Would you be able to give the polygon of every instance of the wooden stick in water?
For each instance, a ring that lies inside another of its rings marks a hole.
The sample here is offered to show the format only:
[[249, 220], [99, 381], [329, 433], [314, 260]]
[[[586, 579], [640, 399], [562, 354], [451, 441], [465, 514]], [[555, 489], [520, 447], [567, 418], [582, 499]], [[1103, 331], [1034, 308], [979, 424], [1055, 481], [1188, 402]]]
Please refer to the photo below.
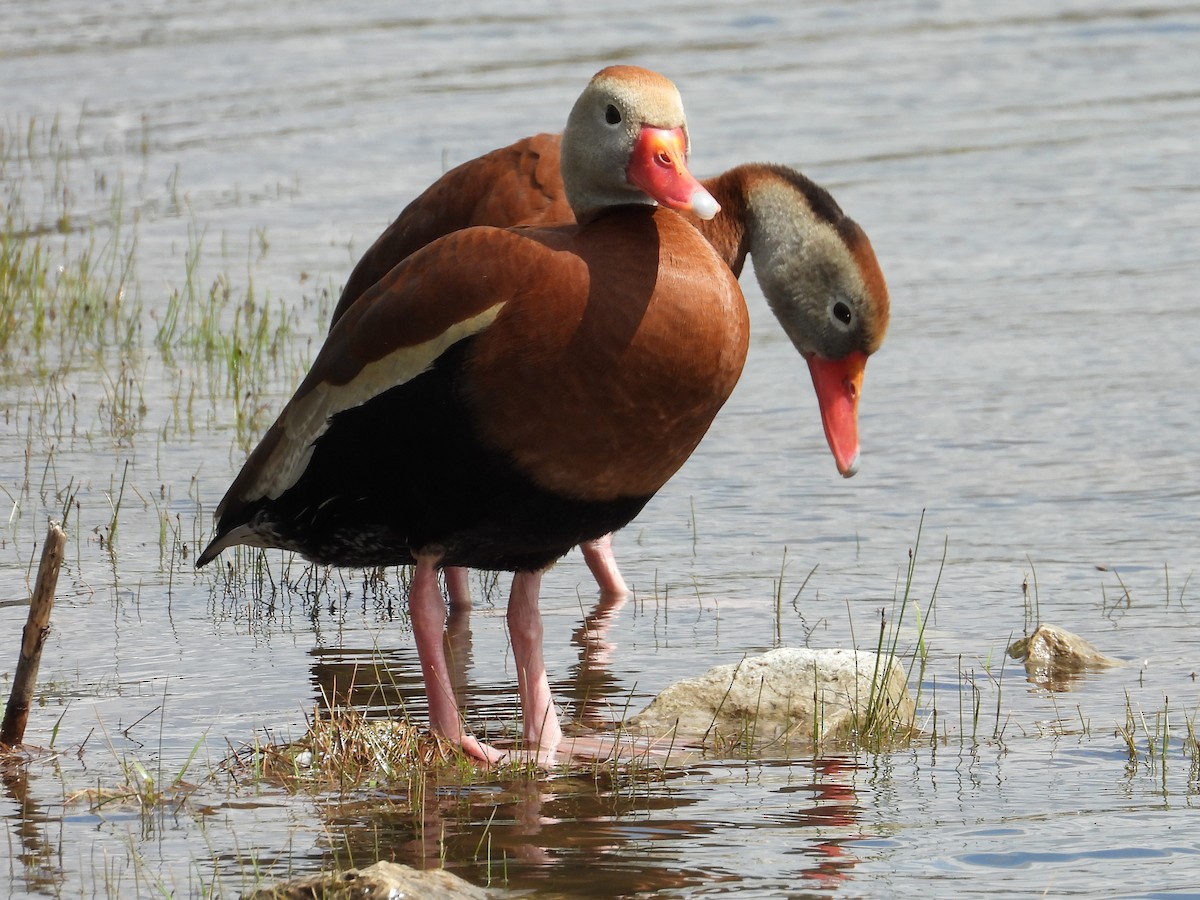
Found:
[[49, 630], [49, 620], [55, 597], [57, 582], [63, 559], [66, 536], [58, 523], [52, 522], [45, 541], [26, 625], [24, 629], [20, 655], [0, 732], [0, 747], [14, 747], [22, 743], [38, 672], [43, 645]]

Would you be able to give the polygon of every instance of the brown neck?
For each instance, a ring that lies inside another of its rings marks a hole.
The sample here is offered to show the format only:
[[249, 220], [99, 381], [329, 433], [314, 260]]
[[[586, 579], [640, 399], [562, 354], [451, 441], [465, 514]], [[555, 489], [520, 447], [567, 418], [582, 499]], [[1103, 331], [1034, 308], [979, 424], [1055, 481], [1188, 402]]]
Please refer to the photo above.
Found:
[[749, 249], [746, 202], [745, 167], [737, 167], [715, 177], [706, 179], [702, 182], [722, 207], [720, 211], [713, 220], [705, 221], [689, 214], [684, 214], [685, 218], [700, 231], [730, 268], [735, 277], [740, 277]]

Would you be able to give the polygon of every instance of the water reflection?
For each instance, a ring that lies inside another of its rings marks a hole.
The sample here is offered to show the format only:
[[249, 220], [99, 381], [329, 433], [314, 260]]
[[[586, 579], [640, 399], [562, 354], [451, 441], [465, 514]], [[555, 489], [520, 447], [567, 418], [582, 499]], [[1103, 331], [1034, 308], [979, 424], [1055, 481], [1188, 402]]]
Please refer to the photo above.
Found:
[[66, 878], [61, 864], [61, 840], [50, 840], [46, 828], [52, 820], [44, 805], [36, 800], [30, 789], [30, 779], [26, 760], [15, 755], [0, 754], [0, 780], [4, 787], [4, 795], [13, 803], [13, 812], [4, 816], [12, 829], [11, 846], [16, 859], [21, 865], [21, 873], [26, 890], [30, 892], [58, 892]]
[[477, 883], [505, 883], [508, 888], [524, 889], [552, 884], [557, 891], [580, 896], [616, 896], [713, 882], [713, 874], [698, 865], [665, 866], [653, 861], [656, 854], [628, 857], [621, 852], [635, 842], [645, 851], [646, 845], [712, 834], [720, 825], [697, 818], [679, 817], [679, 811], [698, 804], [698, 799], [671, 790], [668, 782], [685, 777], [678, 771], [653, 784], [598, 783], [591, 778], [516, 781], [463, 788], [428, 780], [415, 782], [394, 793], [385, 792], [329, 808], [325, 826], [333, 845], [329, 854], [336, 860], [389, 859], [422, 868], [445, 867]]
[[569, 703], [564, 711], [565, 717], [588, 729], [600, 731], [610, 727], [614, 721], [619, 721], [627, 695], [625, 688], [612, 673], [609, 665], [617, 645], [609, 640], [609, 632], [616, 618], [629, 599], [629, 594], [622, 592], [601, 595], [599, 601], [572, 634], [571, 641], [579, 650], [579, 661], [571, 667], [565, 689], [559, 689], [559, 695], [569, 697]]
[[802, 877], [828, 887], [835, 887], [848, 878], [859, 859], [848, 850], [851, 844], [864, 838], [862, 832], [841, 834], [859, 821], [861, 806], [854, 787], [853, 775], [863, 767], [847, 756], [813, 759], [814, 781], [810, 784], [790, 785], [779, 789], [781, 793], [811, 793], [814, 805], [777, 817], [777, 823], [782, 827], [818, 828], [831, 835], [803, 851], [817, 862], [814, 867], [803, 872]]
[[[521, 890], [550, 888], [569, 896], [618, 897], [648, 892], [737, 883], [749, 874], [744, 859], [732, 861], [718, 836], [731, 830], [788, 830], [789, 837], [769, 841], [804, 859], [790, 876], [808, 883], [804, 893], [825, 894], [847, 880], [858, 861], [850, 846], [865, 837], [859, 826], [861, 807], [853, 785], [858, 766], [846, 758], [830, 758], [763, 768], [764, 776], [788, 781], [775, 792], [789, 799], [783, 812], [714, 815], [711, 806], [713, 784], [694, 781], [685, 769], [660, 770], [651, 777], [603, 778], [592, 775], [547, 779], [526, 779], [465, 787], [427, 779], [390, 787], [325, 808], [331, 863], [387, 859], [423, 868], [446, 867], [475, 882]], [[710, 778], [746, 772], [746, 763], [736, 763], [727, 771], [717, 763], [707, 769]], [[782, 886], [794, 893], [799, 885], [794, 881]]]

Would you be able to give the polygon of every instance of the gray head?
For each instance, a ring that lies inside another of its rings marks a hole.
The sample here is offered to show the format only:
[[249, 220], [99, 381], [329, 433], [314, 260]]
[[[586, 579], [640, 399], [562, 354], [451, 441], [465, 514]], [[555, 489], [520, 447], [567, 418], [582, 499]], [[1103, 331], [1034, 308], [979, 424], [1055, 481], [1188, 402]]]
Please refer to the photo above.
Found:
[[560, 162], [566, 196], [579, 222], [587, 222], [607, 207], [630, 204], [661, 205], [690, 211], [706, 220], [716, 214], [720, 206], [689, 172], [686, 165], [689, 141], [682, 101], [672, 81], [657, 73], [635, 66], [611, 66], [596, 74], [574, 105], [563, 133]]
[[757, 166], [746, 189], [746, 204], [751, 254], [757, 278], [769, 305], [796, 349], [805, 357], [813, 378], [827, 439], [841, 473], [848, 477], [856, 472], [858, 453], [857, 409], [867, 358], [882, 345], [891, 315], [888, 290], [868, 237], [856, 223], [844, 214], [830, 195], [796, 171], [782, 166]]

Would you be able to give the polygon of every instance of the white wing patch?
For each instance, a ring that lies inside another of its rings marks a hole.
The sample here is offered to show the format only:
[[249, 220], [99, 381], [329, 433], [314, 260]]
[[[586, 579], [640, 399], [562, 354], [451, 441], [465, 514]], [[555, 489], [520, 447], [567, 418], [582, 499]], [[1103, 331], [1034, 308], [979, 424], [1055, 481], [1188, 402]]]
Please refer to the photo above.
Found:
[[456, 323], [434, 339], [418, 345], [403, 347], [363, 367], [349, 383], [342, 385], [320, 384], [298, 400], [293, 397], [275, 425], [284, 432], [273, 452], [262, 461], [258, 478], [247, 488], [243, 496], [247, 501], [258, 498], [276, 499], [295, 484], [304, 472], [312, 455], [315, 442], [329, 427], [330, 419], [339, 412], [359, 406], [387, 390], [409, 381], [431, 368], [433, 364], [450, 346], [489, 327], [506, 304], [502, 301], [473, 317]]

